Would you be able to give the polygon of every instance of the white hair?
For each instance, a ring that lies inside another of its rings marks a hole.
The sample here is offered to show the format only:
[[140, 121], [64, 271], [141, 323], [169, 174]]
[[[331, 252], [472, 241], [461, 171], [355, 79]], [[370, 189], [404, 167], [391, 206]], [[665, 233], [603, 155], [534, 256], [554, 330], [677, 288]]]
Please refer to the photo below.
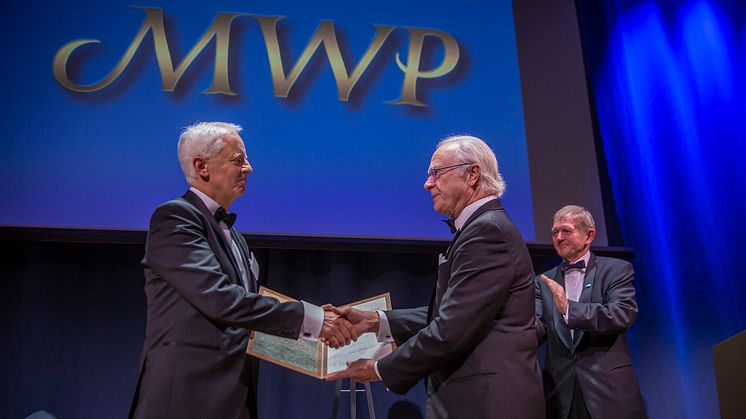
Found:
[[495, 155], [489, 146], [482, 140], [476, 137], [468, 135], [454, 135], [441, 140], [438, 144], [436, 149], [443, 147], [447, 147], [454, 152], [458, 160], [465, 163], [475, 163], [479, 165], [481, 170], [481, 174], [479, 181], [487, 192], [493, 193], [499, 197], [503, 195], [506, 189], [506, 184], [499, 170], [498, 163]]
[[178, 147], [178, 158], [186, 179], [190, 186], [197, 177], [192, 163], [194, 158], [198, 157], [206, 159], [210, 159], [216, 157], [222, 150], [225, 145], [223, 138], [230, 135], [238, 135], [242, 129], [239, 125], [222, 122], [200, 122], [184, 128], [179, 138]]
[[567, 205], [556, 212], [553, 217], [553, 223], [567, 216], [572, 216], [575, 227], [579, 228], [583, 233], [587, 233], [591, 229], [595, 229], [595, 223], [592, 214], [582, 206], [572, 205]]

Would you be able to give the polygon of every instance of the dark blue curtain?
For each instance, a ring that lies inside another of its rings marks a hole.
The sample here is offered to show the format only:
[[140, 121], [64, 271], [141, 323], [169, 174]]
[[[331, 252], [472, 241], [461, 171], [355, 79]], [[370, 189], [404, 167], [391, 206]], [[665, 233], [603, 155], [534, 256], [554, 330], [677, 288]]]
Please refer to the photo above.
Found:
[[746, 1], [580, 1], [578, 8], [587, 66], [602, 144], [624, 244], [633, 248], [640, 314], [630, 334], [638, 373], [651, 418], [698, 418], [719, 417], [711, 346], [746, 328], [746, 283], [739, 269], [744, 252], [746, 196], [746, 38]]
[[[0, 264], [3, 268], [0, 291], [3, 300], [0, 306], [0, 334], [4, 339], [0, 349], [0, 418], [23, 418], [39, 410], [46, 410], [61, 419], [111, 419], [126, 418], [138, 376], [138, 362], [145, 333], [146, 301], [143, 289], [144, 280], [141, 265], [145, 237], [143, 233], [126, 237], [113, 235], [104, 240], [118, 243], [59, 242], [49, 238], [35, 237], [31, 240], [8, 240], [0, 233]], [[394, 307], [414, 307], [427, 304], [435, 279], [439, 252], [443, 251], [447, 243], [425, 246], [389, 245], [374, 248], [352, 243], [344, 244], [347, 250], [311, 249], [307, 247], [335, 247], [329, 244], [313, 244], [287, 241], [283, 245], [302, 249], [272, 249], [253, 247], [261, 267], [260, 283], [278, 291], [318, 304], [329, 302], [339, 305], [389, 291]], [[264, 362], [260, 365], [259, 416], [264, 419], [285, 418], [327, 418], [331, 415], [335, 385]], [[424, 417], [425, 390], [422, 381], [404, 397], [387, 391], [381, 382], [371, 384], [377, 417], [389, 419], [420, 419]], [[535, 271], [544, 271], [558, 262], [554, 255], [534, 248], [531, 253]], [[344, 394], [339, 407], [339, 418], [349, 417], [349, 394]], [[362, 393], [357, 396], [358, 417], [367, 418], [367, 404]]]

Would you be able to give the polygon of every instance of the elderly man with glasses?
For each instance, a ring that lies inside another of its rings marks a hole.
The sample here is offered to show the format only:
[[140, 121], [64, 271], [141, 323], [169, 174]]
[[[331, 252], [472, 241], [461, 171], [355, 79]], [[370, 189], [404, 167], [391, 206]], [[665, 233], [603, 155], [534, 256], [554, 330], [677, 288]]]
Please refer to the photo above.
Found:
[[451, 244], [439, 260], [437, 279], [428, 307], [377, 312], [360, 311], [346, 307], [334, 310], [354, 323], [359, 333], [375, 332], [381, 340], [392, 339], [399, 346], [393, 353], [377, 361], [365, 359], [353, 362], [345, 371], [329, 376], [329, 380], [348, 377], [361, 381], [380, 380], [395, 393], [405, 393], [421, 379], [425, 379], [427, 388], [427, 417], [432, 418], [543, 418], [545, 413], [541, 379], [537, 363], [533, 271], [529, 254], [520, 234], [498, 199], [506, 189], [495, 156], [486, 143], [476, 137], [456, 136], [441, 141], [432, 157], [424, 188], [430, 192], [435, 210], [449, 217], [448, 222], [455, 235]]

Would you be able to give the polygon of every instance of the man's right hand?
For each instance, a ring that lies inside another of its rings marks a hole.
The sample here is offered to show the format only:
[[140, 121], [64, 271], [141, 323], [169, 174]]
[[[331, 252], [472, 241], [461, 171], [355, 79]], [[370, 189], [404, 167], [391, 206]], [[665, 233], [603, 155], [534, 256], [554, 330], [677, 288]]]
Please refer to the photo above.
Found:
[[567, 316], [568, 312], [568, 301], [564, 287], [552, 279], [542, 274], [540, 277], [541, 281], [545, 283], [549, 288], [553, 296], [554, 301], [556, 309], [564, 316]]
[[358, 336], [368, 332], [378, 333], [379, 327], [379, 314], [375, 311], [366, 311], [355, 309], [349, 306], [345, 306], [341, 307], [332, 307], [333, 312], [347, 319], [353, 326]]
[[333, 348], [338, 348], [357, 340], [358, 334], [355, 327], [349, 321], [333, 311], [333, 306], [329, 305], [324, 305], [324, 319], [320, 335], [320, 339]]

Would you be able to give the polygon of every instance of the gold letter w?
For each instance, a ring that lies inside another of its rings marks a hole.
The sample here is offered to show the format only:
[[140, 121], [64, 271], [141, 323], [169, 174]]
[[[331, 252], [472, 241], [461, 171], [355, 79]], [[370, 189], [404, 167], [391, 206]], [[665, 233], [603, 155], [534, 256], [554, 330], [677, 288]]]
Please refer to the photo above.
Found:
[[351, 91], [378, 52], [389, 35], [396, 27], [390, 26], [375, 25], [376, 33], [363, 56], [353, 70], [352, 74], [348, 74], [340, 49], [332, 21], [322, 21], [303, 51], [290, 73], [286, 76], [282, 61], [277, 33], [277, 22], [283, 18], [282, 16], [254, 16], [259, 22], [265, 42], [269, 60], [275, 96], [286, 98], [292, 87], [320, 45], [323, 43], [336, 83], [338, 91], [338, 97], [340, 101], [347, 101]]

